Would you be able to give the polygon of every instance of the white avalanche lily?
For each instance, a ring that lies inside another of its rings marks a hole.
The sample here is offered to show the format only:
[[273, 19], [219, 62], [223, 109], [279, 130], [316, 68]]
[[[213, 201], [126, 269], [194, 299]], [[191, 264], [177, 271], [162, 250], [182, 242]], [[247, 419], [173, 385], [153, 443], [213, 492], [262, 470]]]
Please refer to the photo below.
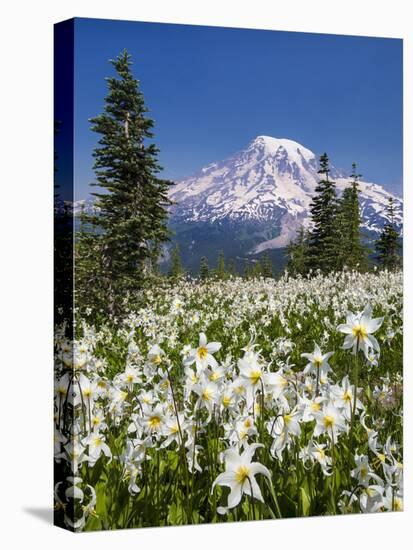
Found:
[[216, 484], [226, 486], [230, 488], [230, 493], [228, 497], [228, 502], [227, 509], [236, 507], [240, 502], [244, 493], [264, 503], [260, 488], [254, 476], [261, 473], [271, 481], [270, 471], [260, 463], [251, 461], [257, 447], [263, 447], [259, 444], [254, 444], [250, 446], [245, 446], [244, 450], [241, 455], [234, 447], [228, 450], [224, 453], [225, 465], [225, 472], [221, 473], [215, 480], [212, 486], [212, 492]]
[[346, 429], [345, 419], [341, 411], [334, 406], [331, 402], [330, 402], [323, 406], [323, 410], [315, 414], [316, 424], [314, 431], [314, 437], [317, 437], [325, 433], [334, 441], [336, 441], [338, 434]]
[[331, 392], [332, 400], [335, 406], [341, 410], [342, 410], [346, 420], [350, 421], [354, 405], [354, 399], [356, 399], [355, 408], [355, 412], [359, 409], [363, 409], [363, 406], [361, 402], [355, 395], [354, 389], [354, 385], [350, 384], [348, 376], [345, 376], [342, 381], [341, 386], [337, 385], [331, 387]]
[[328, 359], [333, 355], [333, 352], [329, 352], [323, 355], [320, 348], [316, 343], [315, 345], [313, 353], [302, 353], [301, 357], [308, 359], [309, 362], [302, 373], [306, 374], [312, 372], [316, 374], [320, 372], [326, 373], [332, 370], [328, 363]]
[[149, 363], [152, 367], [158, 367], [162, 362], [165, 355], [165, 353], [160, 347], [158, 344], [156, 344], [152, 346], [148, 352], [147, 359]]
[[353, 354], [356, 354], [359, 350], [363, 351], [367, 358], [369, 355], [369, 351], [371, 348], [380, 353], [380, 347], [376, 339], [373, 335], [381, 326], [384, 318], [382, 317], [373, 319], [371, 306], [367, 305], [363, 312], [356, 313], [348, 312], [345, 324], [340, 324], [337, 328], [337, 330], [346, 335], [343, 345], [343, 349], [352, 349]]
[[189, 366], [195, 363], [198, 373], [204, 369], [208, 366], [210, 366], [215, 369], [218, 365], [216, 360], [212, 354], [218, 351], [221, 347], [221, 343], [217, 342], [213, 342], [207, 343], [207, 339], [205, 333], [200, 333], [199, 338], [199, 344], [197, 348], [192, 348], [188, 356], [184, 361], [184, 366]]
[[198, 396], [198, 399], [196, 404], [196, 408], [205, 407], [211, 415], [214, 406], [217, 402], [218, 396], [218, 389], [216, 384], [203, 377], [199, 384], [194, 385], [193, 390]]
[[83, 443], [88, 445], [89, 455], [89, 462], [92, 466], [97, 462], [102, 453], [108, 458], [112, 461], [112, 454], [108, 445], [106, 444], [104, 435], [100, 433], [96, 430], [91, 433], [83, 442]]
[[258, 385], [262, 379], [264, 374], [262, 369], [259, 363], [259, 354], [253, 351], [249, 351], [244, 354], [244, 357], [238, 360], [238, 366], [240, 373], [241, 377], [246, 381], [248, 385], [254, 387]]

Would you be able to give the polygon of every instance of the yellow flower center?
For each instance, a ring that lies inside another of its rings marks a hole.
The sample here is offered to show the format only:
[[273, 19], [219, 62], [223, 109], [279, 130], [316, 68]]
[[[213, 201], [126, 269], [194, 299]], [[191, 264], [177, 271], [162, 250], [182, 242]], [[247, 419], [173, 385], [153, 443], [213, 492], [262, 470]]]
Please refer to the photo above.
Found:
[[363, 340], [367, 335], [367, 331], [364, 325], [356, 324], [352, 329], [352, 333], [355, 338], [358, 338]]
[[334, 426], [335, 422], [334, 417], [330, 415], [325, 415], [324, 418], [324, 424], [326, 428], [331, 428]]
[[209, 379], [214, 382], [219, 379], [219, 374], [216, 372], [212, 372], [212, 373], [209, 378]]
[[161, 418], [159, 416], [155, 415], [149, 419], [149, 425], [151, 429], [156, 429], [160, 426], [161, 422]]
[[134, 376], [132, 374], [128, 374], [127, 377], [127, 381], [128, 383], [132, 383], [134, 379]]
[[248, 477], [250, 472], [250, 470], [247, 466], [243, 465], [239, 467], [238, 468], [235, 473], [235, 477], [236, 479], [239, 483], [243, 483]]
[[212, 392], [208, 389], [205, 389], [202, 394], [202, 396], [203, 400], [207, 401], [211, 400], [212, 396]]
[[321, 366], [323, 362], [321, 357], [319, 356], [317, 357], [315, 357], [313, 361], [315, 366], [318, 368], [320, 368], [320, 366]]
[[311, 410], [314, 412], [318, 412], [321, 408], [321, 407], [320, 403], [316, 402], [312, 402], [311, 405]]
[[349, 402], [351, 401], [352, 396], [350, 391], [346, 391], [343, 396], [343, 400]]
[[289, 414], [285, 414], [283, 417], [285, 425], [288, 426], [292, 419], [292, 416]]
[[223, 402], [224, 407], [228, 407], [231, 403], [231, 397], [226, 395], [224, 395], [223, 399], [222, 403]]
[[317, 452], [318, 454], [319, 460], [321, 460], [325, 458], [325, 451], [322, 449], [318, 448]]
[[161, 356], [158, 354], [156, 354], [152, 356], [151, 359], [152, 364], [157, 365], [159, 365], [162, 361]]
[[252, 370], [249, 376], [249, 377], [253, 385], [256, 385], [260, 380], [262, 376], [262, 372], [259, 370], [254, 370], [253, 372]]
[[202, 346], [198, 348], [197, 354], [199, 358], [199, 359], [203, 360], [207, 357], [208, 353], [208, 351], [206, 347]]

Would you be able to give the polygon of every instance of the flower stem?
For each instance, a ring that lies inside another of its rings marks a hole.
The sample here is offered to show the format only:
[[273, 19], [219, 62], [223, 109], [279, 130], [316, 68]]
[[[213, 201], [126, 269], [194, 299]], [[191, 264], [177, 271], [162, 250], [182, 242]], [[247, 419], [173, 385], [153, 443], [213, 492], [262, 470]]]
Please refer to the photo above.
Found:
[[355, 418], [356, 411], [357, 393], [358, 388], [359, 366], [358, 351], [357, 351], [355, 356], [354, 367], [354, 391], [353, 404], [351, 418], [351, 432], [353, 433], [354, 422]]
[[282, 516], [278, 501], [274, 488], [270, 480], [267, 480], [267, 484], [269, 488], [271, 496], [272, 496], [275, 505], [277, 516], [278, 519], [282, 518]]

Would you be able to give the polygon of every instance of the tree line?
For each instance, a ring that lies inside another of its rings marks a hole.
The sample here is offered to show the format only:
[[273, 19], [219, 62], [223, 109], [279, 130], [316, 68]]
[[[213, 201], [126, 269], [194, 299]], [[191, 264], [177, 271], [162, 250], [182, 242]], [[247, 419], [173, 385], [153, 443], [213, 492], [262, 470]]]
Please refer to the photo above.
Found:
[[319, 169], [320, 178], [310, 205], [310, 225], [308, 229], [300, 228], [296, 239], [291, 242], [287, 248], [287, 271], [293, 275], [306, 275], [312, 272], [328, 273], [345, 269], [364, 271], [370, 268], [375, 261], [384, 268], [393, 269], [400, 267], [401, 262], [400, 251], [400, 235], [395, 224], [395, 203], [390, 195], [386, 208], [387, 218], [382, 231], [375, 243], [375, 250], [371, 250], [366, 243], [367, 239], [362, 233], [359, 192], [359, 182], [361, 175], [357, 173], [357, 166], [353, 162], [350, 185], [344, 189], [341, 197], [338, 196], [335, 183], [330, 177], [330, 169], [328, 156], [325, 152], [320, 158]]
[[[242, 271], [238, 270], [235, 260], [232, 258], [226, 261], [223, 250], [218, 254], [215, 268], [210, 266], [206, 256], [201, 256], [197, 276], [200, 280], [213, 279], [224, 280], [237, 277], [250, 278], [264, 277], [267, 278], [274, 276], [273, 267], [268, 252], [264, 253], [262, 259], [244, 260]], [[187, 273], [183, 265], [180, 254], [180, 249], [178, 243], [172, 248], [170, 262], [170, 268], [168, 272], [169, 277], [175, 279], [185, 276]]]

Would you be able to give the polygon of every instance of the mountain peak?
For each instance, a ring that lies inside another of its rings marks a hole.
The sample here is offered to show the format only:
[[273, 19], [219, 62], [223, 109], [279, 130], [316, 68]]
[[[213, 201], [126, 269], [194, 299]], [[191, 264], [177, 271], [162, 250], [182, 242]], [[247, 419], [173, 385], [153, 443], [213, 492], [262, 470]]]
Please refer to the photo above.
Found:
[[294, 162], [301, 164], [302, 159], [308, 162], [315, 158], [315, 154], [310, 150], [306, 148], [299, 143], [293, 140], [285, 138], [280, 138], [264, 135], [259, 135], [250, 142], [249, 149], [252, 148], [262, 150], [265, 154], [273, 156], [277, 155], [281, 156], [285, 152], [289, 159]]

